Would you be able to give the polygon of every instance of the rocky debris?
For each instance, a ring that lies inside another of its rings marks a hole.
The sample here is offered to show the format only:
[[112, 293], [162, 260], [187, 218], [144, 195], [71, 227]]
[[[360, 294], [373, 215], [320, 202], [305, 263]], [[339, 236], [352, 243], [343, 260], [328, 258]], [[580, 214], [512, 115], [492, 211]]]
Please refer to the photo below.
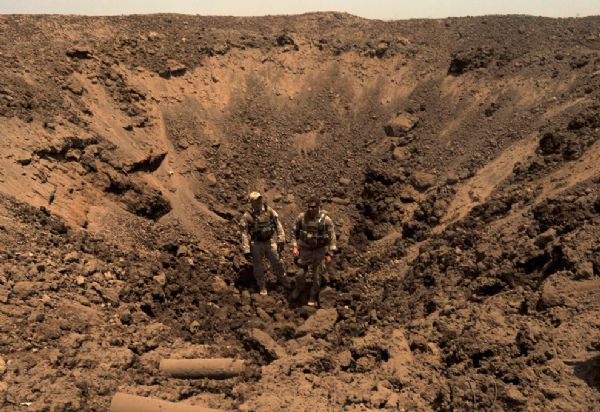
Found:
[[163, 69], [159, 70], [159, 75], [164, 78], [168, 79], [172, 77], [179, 77], [184, 75], [187, 71], [187, 67], [183, 64], [175, 60], [172, 59], [168, 60], [166, 65]]
[[319, 309], [305, 321], [306, 322], [297, 329], [297, 333], [301, 334], [311, 334], [317, 337], [326, 335], [334, 326], [338, 318], [338, 314], [335, 308], [329, 309]]
[[402, 113], [397, 115], [388, 122], [384, 127], [385, 132], [387, 136], [394, 137], [403, 137], [416, 126], [418, 122], [418, 118], [414, 115], [409, 113]]
[[295, 45], [295, 43], [293, 39], [290, 35], [286, 34], [282, 34], [277, 37], [276, 42], [278, 46], [282, 47], [287, 45], [291, 45], [291, 46]]
[[92, 53], [91, 49], [84, 47], [73, 47], [66, 51], [66, 55], [71, 58], [74, 59], [91, 59], [92, 57]]
[[246, 339], [247, 343], [252, 347], [258, 349], [261, 354], [269, 361], [280, 359], [286, 356], [286, 352], [284, 348], [277, 344], [270, 335], [263, 331], [255, 328], [253, 328], [248, 333]]
[[0, 379], [4, 375], [7, 369], [7, 365], [5, 361], [1, 356], [0, 359]]
[[506, 50], [497, 50], [493, 48], [483, 46], [469, 49], [470, 50], [460, 50], [453, 53], [451, 57], [451, 61], [448, 70], [448, 75], [460, 75], [473, 70], [486, 68], [494, 61], [496, 61], [498, 65], [503, 65], [511, 61], [513, 58], [512, 54]]

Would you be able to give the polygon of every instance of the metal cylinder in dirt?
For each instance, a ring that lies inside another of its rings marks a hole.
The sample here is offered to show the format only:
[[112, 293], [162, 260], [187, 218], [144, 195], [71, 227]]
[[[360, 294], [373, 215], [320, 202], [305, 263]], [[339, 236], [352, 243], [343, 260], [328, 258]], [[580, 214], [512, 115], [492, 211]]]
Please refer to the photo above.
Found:
[[142, 397], [123, 393], [118, 393], [113, 396], [110, 407], [110, 412], [222, 412], [221, 410], [213, 409], [201, 406], [197, 406], [170, 402], [158, 399]]
[[240, 375], [244, 370], [244, 360], [225, 358], [214, 358], [212, 359], [163, 359], [160, 363], [159, 370], [163, 373], [171, 377], [185, 379], [196, 379], [200, 378], [221, 379], [226, 379]]

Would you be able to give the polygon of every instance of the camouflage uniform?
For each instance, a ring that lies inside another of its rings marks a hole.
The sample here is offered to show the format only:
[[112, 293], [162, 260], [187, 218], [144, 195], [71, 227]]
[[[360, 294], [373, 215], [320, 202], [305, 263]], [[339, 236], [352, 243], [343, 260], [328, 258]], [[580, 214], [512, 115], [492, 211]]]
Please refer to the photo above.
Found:
[[285, 286], [287, 281], [285, 277], [285, 270], [279, 255], [277, 246], [285, 244], [285, 234], [277, 213], [267, 205], [263, 205], [260, 211], [251, 210], [245, 213], [240, 221], [242, 252], [246, 255], [251, 254], [253, 265], [253, 273], [258, 285], [260, 291], [264, 293], [266, 290], [266, 285], [263, 260], [265, 256], [268, 258], [279, 282]]
[[321, 276], [326, 268], [325, 261], [326, 254], [330, 256], [337, 250], [335, 228], [331, 219], [325, 211], [319, 210], [315, 217], [311, 218], [304, 212], [299, 214], [295, 221], [293, 230], [294, 236], [293, 243], [293, 247], [298, 249], [298, 256], [297, 263], [300, 267], [296, 279], [296, 286], [293, 295], [294, 299], [305, 289], [306, 279], [306, 272], [310, 271], [312, 275], [312, 283], [309, 300], [309, 304], [315, 304], [320, 288]]

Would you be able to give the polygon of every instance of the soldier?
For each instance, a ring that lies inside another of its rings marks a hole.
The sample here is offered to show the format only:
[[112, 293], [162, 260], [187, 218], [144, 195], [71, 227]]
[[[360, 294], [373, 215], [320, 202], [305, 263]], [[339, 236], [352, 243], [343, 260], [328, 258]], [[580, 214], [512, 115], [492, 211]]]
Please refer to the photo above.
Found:
[[277, 213], [263, 201], [262, 195], [258, 192], [250, 192], [249, 197], [251, 205], [251, 210], [244, 213], [240, 222], [242, 247], [242, 251], [247, 260], [253, 262], [253, 273], [258, 285], [260, 295], [267, 295], [266, 283], [264, 271], [263, 259], [266, 256], [270, 262], [279, 282], [285, 286], [287, 286], [284, 267], [279, 255], [283, 251], [285, 242], [285, 234]]
[[312, 272], [312, 284], [308, 302], [308, 306], [316, 306], [320, 285], [321, 276], [336, 250], [336, 236], [333, 222], [327, 214], [320, 209], [320, 200], [318, 196], [313, 196], [308, 200], [306, 212], [300, 213], [294, 223], [293, 255], [297, 258], [297, 263], [300, 267], [296, 280], [295, 288], [292, 294], [293, 300], [304, 290], [306, 281], [306, 271]]

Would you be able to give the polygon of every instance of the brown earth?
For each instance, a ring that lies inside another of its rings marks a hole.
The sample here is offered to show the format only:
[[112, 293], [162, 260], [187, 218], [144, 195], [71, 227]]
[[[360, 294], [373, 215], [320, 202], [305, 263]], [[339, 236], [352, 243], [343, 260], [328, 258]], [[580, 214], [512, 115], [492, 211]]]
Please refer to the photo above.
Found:
[[[510, 16], [381, 22], [331, 12], [285, 17], [237, 18], [170, 15], [102, 17], [0, 15], [0, 199], [0, 406], [3, 411], [105, 411], [116, 391], [230, 410], [356, 411], [375, 410], [598, 410], [600, 379], [600, 18], [556, 19]], [[273, 283], [269, 297], [258, 296], [247, 265], [240, 257], [236, 224], [249, 190], [263, 190], [284, 221], [287, 233], [307, 194], [320, 193], [339, 230], [341, 250], [328, 272], [318, 312], [288, 300], [287, 292]], [[166, 357], [236, 357], [252, 365], [244, 376], [220, 381], [184, 381], [160, 375], [157, 362]]]

